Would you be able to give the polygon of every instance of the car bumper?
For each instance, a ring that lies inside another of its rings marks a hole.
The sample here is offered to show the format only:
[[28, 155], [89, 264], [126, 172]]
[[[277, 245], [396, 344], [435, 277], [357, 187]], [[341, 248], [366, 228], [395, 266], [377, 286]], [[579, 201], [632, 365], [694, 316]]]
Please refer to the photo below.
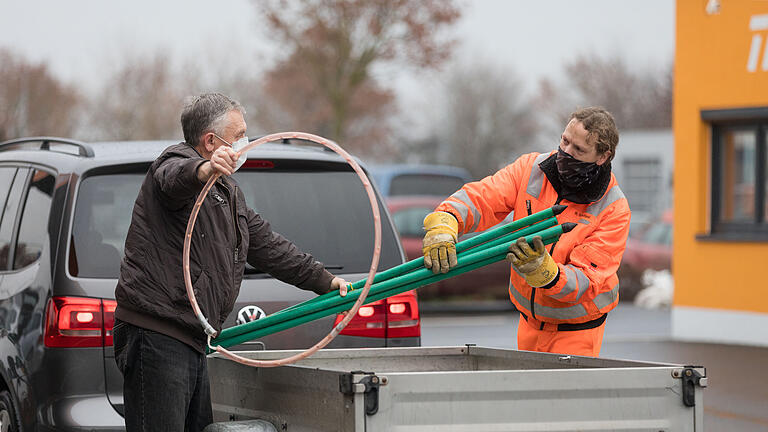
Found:
[[38, 414], [38, 431], [82, 431], [86, 430], [111, 431], [125, 431], [124, 418], [114, 409], [105, 395], [94, 395], [63, 398], [42, 406]]

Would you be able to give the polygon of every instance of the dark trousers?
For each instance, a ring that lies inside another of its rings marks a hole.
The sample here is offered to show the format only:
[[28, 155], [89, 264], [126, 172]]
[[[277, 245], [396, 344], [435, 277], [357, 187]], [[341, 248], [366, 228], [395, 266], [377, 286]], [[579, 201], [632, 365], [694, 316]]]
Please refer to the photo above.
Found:
[[124, 379], [124, 414], [127, 431], [199, 431], [212, 422], [212, 409], [206, 357], [186, 344], [168, 336], [117, 320], [113, 332], [115, 359]]

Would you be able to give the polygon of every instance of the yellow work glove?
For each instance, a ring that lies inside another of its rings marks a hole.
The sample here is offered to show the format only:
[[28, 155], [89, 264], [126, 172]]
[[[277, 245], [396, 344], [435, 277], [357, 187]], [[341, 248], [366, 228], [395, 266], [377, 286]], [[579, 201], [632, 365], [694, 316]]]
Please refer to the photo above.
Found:
[[532, 287], [540, 287], [545, 286], [554, 280], [559, 271], [557, 264], [546, 250], [541, 237], [536, 235], [533, 239], [533, 249], [530, 247], [525, 238], [521, 237], [509, 247], [509, 252], [506, 258], [511, 262], [513, 267], [521, 274]]
[[457, 266], [457, 258], [455, 245], [458, 233], [458, 222], [454, 216], [449, 213], [437, 211], [439, 212], [433, 212], [426, 216], [423, 223], [426, 233], [423, 240], [423, 244], [424, 264], [426, 268], [431, 268], [434, 274], [448, 272], [450, 268]]

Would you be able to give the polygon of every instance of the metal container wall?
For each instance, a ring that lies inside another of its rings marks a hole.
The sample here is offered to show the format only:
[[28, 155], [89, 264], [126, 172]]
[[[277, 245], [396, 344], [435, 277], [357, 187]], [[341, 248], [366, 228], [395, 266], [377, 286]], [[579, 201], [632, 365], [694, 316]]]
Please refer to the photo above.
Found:
[[[568, 356], [553, 354], [466, 346], [440, 348], [430, 347], [408, 348], [324, 350], [292, 366], [277, 368], [250, 368], [213, 355], [209, 360], [209, 365], [215, 421], [222, 421], [258, 418], [272, 422], [278, 430], [297, 431], [575, 431], [703, 431], [702, 386], [706, 386], [706, 377], [697, 385], [690, 385], [693, 407], [683, 404], [684, 367], [679, 365]], [[245, 352], [248, 358], [273, 359], [290, 355], [291, 351]], [[703, 367], [694, 370], [705, 376]]]

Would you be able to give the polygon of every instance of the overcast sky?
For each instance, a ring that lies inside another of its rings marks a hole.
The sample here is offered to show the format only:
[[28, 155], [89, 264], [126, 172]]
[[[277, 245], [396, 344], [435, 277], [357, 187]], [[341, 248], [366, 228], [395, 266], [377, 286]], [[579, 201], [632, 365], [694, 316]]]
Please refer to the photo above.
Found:
[[[135, 0], [122, 2], [91, 0], [44, 1], [40, 0], [0, 0], [0, 46], [7, 47], [31, 60], [48, 62], [58, 77], [83, 85], [97, 84], [104, 73], [119, 64], [122, 58], [165, 51], [178, 61], [191, 62], [203, 68], [209, 61], [261, 69], [271, 58], [271, 44], [259, 33], [254, 3], [248, 0], [205, 1], [199, 0]], [[561, 73], [563, 63], [582, 53], [593, 51], [608, 55], [620, 53], [635, 67], [660, 65], [670, 60], [674, 53], [674, 0], [577, 0], [464, 0], [464, 17], [454, 30], [460, 45], [456, 57], [470, 61], [492, 62], [513, 67], [526, 82], [534, 84], [542, 76], [556, 76]]]

